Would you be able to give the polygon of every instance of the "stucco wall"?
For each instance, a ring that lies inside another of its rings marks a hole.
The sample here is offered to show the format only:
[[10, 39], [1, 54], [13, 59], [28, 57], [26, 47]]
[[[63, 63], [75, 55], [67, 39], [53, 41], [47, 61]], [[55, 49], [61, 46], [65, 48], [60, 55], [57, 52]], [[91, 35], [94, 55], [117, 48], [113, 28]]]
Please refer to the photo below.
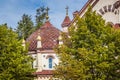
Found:
[[[103, 19], [107, 20], [105, 21], [108, 22], [112, 22], [113, 24], [118, 23], [119, 23], [119, 14], [118, 13], [116, 14], [115, 15], [115, 11], [117, 12], [119, 11], [115, 9], [115, 10], [114, 12], [110, 11], [109, 13], [109, 11], [105, 12], [106, 13], [102, 15]], [[96, 10], [97, 13], [101, 14], [99, 11], [101, 8], [104, 12], [104, 8], [102, 7], [107, 6], [107, 10], [108, 9], [108, 5], [112, 5], [111, 8], [113, 8], [113, 4], [117, 1], [119, 0], [99, 0], [97, 4], [93, 7], [93, 10]]]
[[[40, 70], [53, 70], [55, 65], [58, 65], [59, 61], [58, 56], [57, 58], [57, 54], [53, 53], [40, 53], [36, 54], [32, 54], [33, 59], [34, 57], [33, 68], [38, 68]], [[49, 62], [47, 57], [49, 56], [53, 56], [53, 68], [50, 69], [49, 66]]]
[[[120, 7], [119, 9], [115, 9], [114, 12], [110, 11], [105, 12], [105, 14], [102, 14], [104, 15], [101, 14], [99, 10], [102, 9], [104, 11], [104, 8], [102, 7], [107, 6], [107, 10], [108, 8], [108, 7], [110, 4], [112, 9], [113, 8], [113, 4], [117, 1], [119, 0], [100, 0], [96, 3], [98, 4], [95, 4], [94, 8], [93, 6], [93, 11], [95, 11], [101, 15], [106, 22], [112, 22], [113, 24], [120, 23], [120, 13], [119, 15], [120, 11]], [[80, 17], [84, 16], [84, 15], [87, 10], [88, 9], [85, 9], [80, 16]], [[93, 3], [90, 4], [92, 5], [96, 0], [94, 0]], [[116, 14], [114, 13], [117, 12]]]

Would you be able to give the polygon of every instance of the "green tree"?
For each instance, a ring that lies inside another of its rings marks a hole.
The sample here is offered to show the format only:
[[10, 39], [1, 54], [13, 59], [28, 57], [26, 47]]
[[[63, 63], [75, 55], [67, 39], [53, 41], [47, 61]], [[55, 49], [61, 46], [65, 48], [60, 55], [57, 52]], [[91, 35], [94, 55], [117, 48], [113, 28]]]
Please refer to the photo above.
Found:
[[36, 19], [36, 29], [37, 29], [41, 26], [42, 26], [45, 21], [46, 17], [46, 8], [44, 6], [39, 8], [36, 10], [36, 17], [35, 15]]
[[31, 66], [31, 62], [33, 61], [31, 57], [26, 54], [27, 52], [23, 47], [21, 43], [22, 42], [17, 39], [17, 34], [10, 29], [6, 27], [8, 26], [4, 25], [0, 25], [0, 80], [33, 80], [33, 76], [32, 75], [34, 71]]
[[[120, 30], [117, 30], [105, 24], [105, 22], [100, 15], [96, 14], [96, 12], [92, 12], [92, 10], [90, 7], [83, 18], [76, 17], [76, 25], [74, 26], [72, 25], [69, 29], [69, 36], [67, 40], [69, 43], [68, 42], [63, 45], [60, 45], [56, 50], [56, 51], [58, 54], [60, 61], [59, 66], [58, 64], [55, 68], [55, 77], [56, 77], [67, 80], [120, 80], [120, 34]], [[63, 39], [64, 41], [64, 37], [63, 35]]]
[[25, 39], [34, 31], [34, 27], [33, 23], [31, 19], [31, 16], [27, 15], [28, 14], [23, 14], [22, 18], [23, 19], [19, 21], [18, 24], [16, 32], [18, 33], [20, 39], [24, 37]]

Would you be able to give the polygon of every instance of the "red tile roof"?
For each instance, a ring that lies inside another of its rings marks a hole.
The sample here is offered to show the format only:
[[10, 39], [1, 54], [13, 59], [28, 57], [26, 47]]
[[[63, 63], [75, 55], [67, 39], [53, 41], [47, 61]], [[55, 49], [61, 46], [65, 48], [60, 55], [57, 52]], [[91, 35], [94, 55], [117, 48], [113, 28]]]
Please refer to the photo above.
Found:
[[115, 30], [116, 29], [120, 28], [120, 24], [118, 23], [117, 22], [114, 26]]
[[69, 25], [71, 21], [69, 17], [70, 16], [66, 16], [62, 24], [62, 27], [65, 27]]
[[52, 75], [53, 74], [53, 70], [43, 70], [40, 72], [36, 72], [33, 74], [40, 75]]
[[45, 21], [45, 24], [39, 28], [39, 29], [34, 32], [28, 37], [26, 41], [29, 43], [29, 51], [35, 51], [37, 47], [37, 39], [36, 39], [38, 36], [39, 34], [41, 37], [42, 48], [40, 49], [45, 50], [52, 50], [58, 43], [58, 39], [60, 30], [59, 30], [52, 25], [48, 20], [46, 23]]

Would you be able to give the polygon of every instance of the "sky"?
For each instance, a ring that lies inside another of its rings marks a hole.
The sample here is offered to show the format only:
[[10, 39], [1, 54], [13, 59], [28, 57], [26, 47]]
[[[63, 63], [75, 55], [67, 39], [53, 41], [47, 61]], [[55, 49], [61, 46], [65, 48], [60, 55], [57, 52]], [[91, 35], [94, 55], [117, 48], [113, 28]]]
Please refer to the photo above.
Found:
[[0, 24], [8, 23], [7, 24], [8, 26], [14, 28], [14, 29], [17, 28], [17, 23], [21, 20], [22, 16], [24, 13], [30, 15], [34, 23], [35, 23], [35, 21], [36, 9], [37, 9], [42, 6], [48, 7], [50, 8], [49, 13], [49, 19], [52, 24], [59, 29], [61, 29], [61, 24], [63, 21], [66, 15], [66, 9], [65, 9], [67, 5], [69, 8], [68, 12], [69, 11], [68, 15], [69, 14], [71, 21], [73, 17], [72, 13], [77, 10], [79, 11], [84, 5], [87, 1], [88, 0], [0, 0]]

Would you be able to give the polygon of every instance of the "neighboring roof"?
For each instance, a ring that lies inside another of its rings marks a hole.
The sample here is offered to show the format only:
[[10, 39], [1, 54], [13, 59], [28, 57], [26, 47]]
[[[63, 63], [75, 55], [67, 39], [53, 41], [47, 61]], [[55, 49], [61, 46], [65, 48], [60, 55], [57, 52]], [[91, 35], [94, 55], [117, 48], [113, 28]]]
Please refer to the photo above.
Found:
[[115, 29], [119, 29], [118, 28], [120, 29], [120, 23], [116, 23], [114, 26]]
[[35, 51], [37, 47], [37, 39], [36, 39], [38, 36], [38, 34], [41, 38], [42, 47], [41, 50], [52, 50], [58, 43], [58, 39], [60, 30], [59, 30], [52, 25], [49, 21], [46, 21], [44, 25], [39, 28], [39, 29], [34, 32], [27, 38], [26, 42], [30, 43], [29, 44], [29, 51]]
[[67, 15], [64, 20], [62, 24], [62, 27], [67, 27], [70, 23], [71, 21], [68, 15]]
[[[78, 13], [80, 15], [87, 9], [90, 4], [93, 4], [90, 6], [94, 7], [97, 3], [99, 0], [88, 0], [86, 3]], [[76, 17], [74, 17], [70, 24], [68, 25], [70, 25], [74, 22], [75, 18]], [[93, 1], [94, 1], [94, 2], [93, 3]]]
[[86, 3], [79, 12], [79, 15], [83, 13], [84, 11], [94, 0], [88, 0]]
[[40, 72], [35, 72], [36, 75], [52, 75], [53, 74], [53, 70], [43, 70]]

